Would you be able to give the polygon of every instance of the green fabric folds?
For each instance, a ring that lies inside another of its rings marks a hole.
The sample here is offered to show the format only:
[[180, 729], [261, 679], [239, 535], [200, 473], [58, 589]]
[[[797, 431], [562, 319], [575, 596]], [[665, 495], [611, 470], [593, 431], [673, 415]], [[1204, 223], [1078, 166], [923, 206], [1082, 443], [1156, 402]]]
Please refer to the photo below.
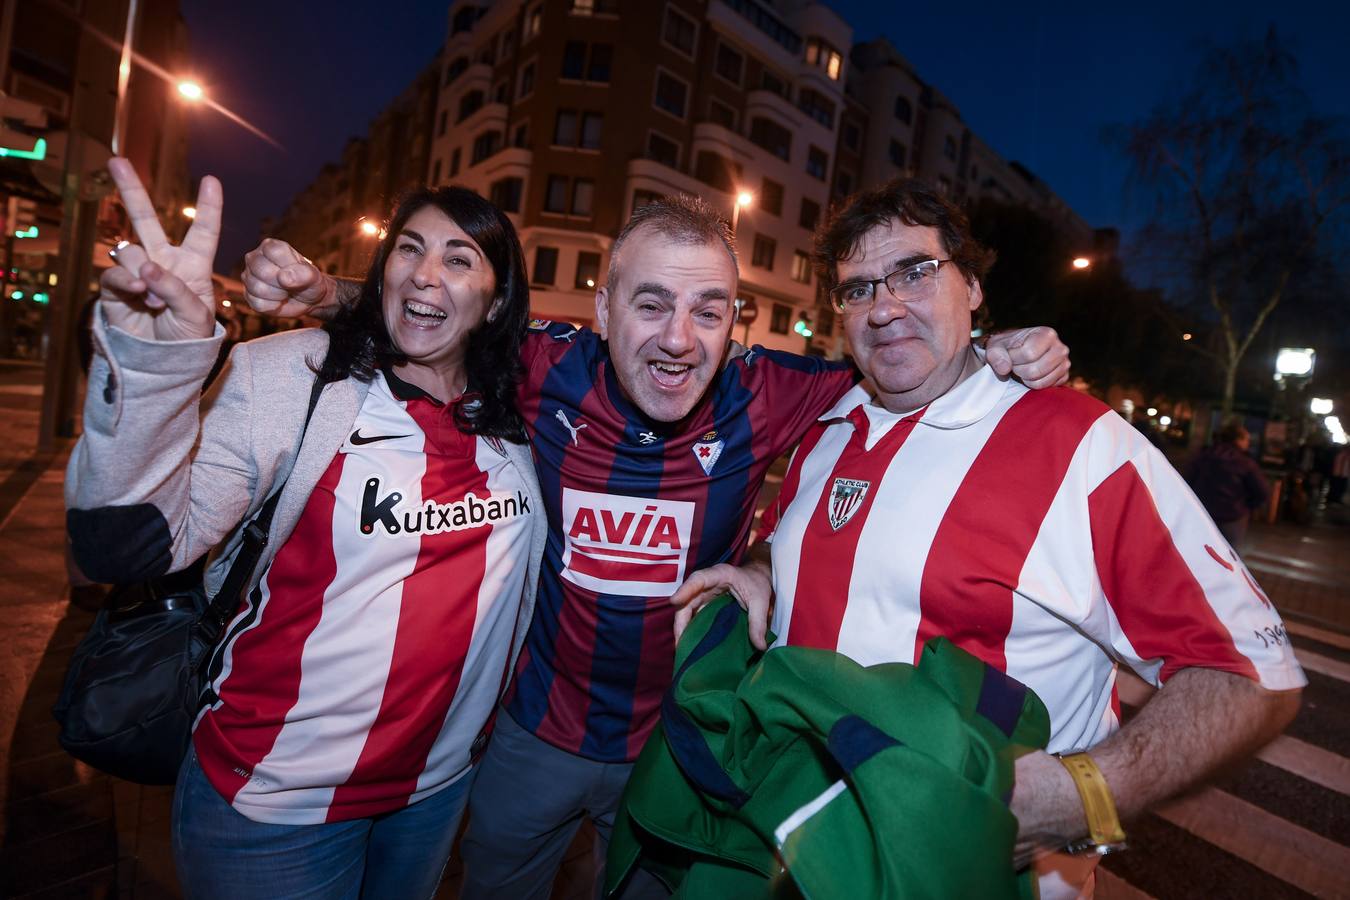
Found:
[[1010, 864], [1017, 823], [1008, 809], [1015, 758], [1049, 740], [1049, 714], [1035, 693], [942, 638], [928, 642], [918, 665], [891, 664], [863, 667], [835, 652], [786, 646], [761, 654], [749, 643], [745, 613], [729, 598], [721, 598], [696, 617], [677, 647], [675, 680], [663, 703], [661, 723], [645, 745], [627, 785], [609, 848], [606, 894], [611, 896], [635, 865], [642, 865], [685, 898], [1009, 898], [1034, 896], [1030, 875], [1015, 876]]

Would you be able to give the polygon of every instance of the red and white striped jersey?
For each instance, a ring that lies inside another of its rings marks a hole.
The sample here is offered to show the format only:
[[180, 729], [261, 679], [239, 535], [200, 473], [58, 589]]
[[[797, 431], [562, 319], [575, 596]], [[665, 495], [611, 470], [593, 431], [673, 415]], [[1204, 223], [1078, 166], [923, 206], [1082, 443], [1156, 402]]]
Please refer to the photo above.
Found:
[[454, 424], [454, 410], [386, 372], [376, 376], [349, 435], [310, 497], [298, 524], [229, 628], [208, 706], [198, 720], [193, 742], [207, 778], [240, 813], [259, 822], [303, 824], [366, 817], [402, 807], [448, 786], [469, 769], [471, 746], [494, 710], [504, 676], [528, 567], [531, 509], [523, 478], [492, 440], [461, 433]]
[[1137, 431], [1096, 399], [1065, 389], [1030, 391], [1014, 381], [1003, 382], [986, 366], [920, 412], [898, 416], [874, 404], [860, 387], [845, 396], [804, 440], [792, 460], [778, 501], [765, 512], [765, 529], [771, 531], [776, 604], [772, 625], [780, 643], [835, 649], [863, 664], [916, 661], [924, 641], [940, 634], [1034, 689], [1050, 709], [1051, 752], [1090, 747], [1118, 728], [1119, 710], [1114, 691], [1117, 660], [1156, 686], [1183, 667], [1197, 666], [1241, 673], [1272, 689], [1293, 689], [1305, 683], [1277, 613], [1175, 470]]

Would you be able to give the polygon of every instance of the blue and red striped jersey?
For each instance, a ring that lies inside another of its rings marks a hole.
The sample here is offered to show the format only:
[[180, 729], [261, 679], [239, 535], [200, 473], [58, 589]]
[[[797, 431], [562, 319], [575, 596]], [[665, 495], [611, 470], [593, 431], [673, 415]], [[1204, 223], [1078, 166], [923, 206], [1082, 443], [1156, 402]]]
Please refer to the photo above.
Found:
[[770, 464], [794, 444], [857, 379], [851, 365], [756, 347], [729, 361], [691, 414], [679, 423], [653, 422], [625, 397], [609, 362], [606, 344], [592, 330], [535, 321], [522, 351], [526, 372], [518, 403], [533, 445], [549, 528], [535, 611], [507, 701], [507, 709], [520, 725], [552, 745], [596, 761], [622, 762], [634, 760], [656, 720], [660, 699], [672, 677], [674, 611], [667, 600], [690, 572], [720, 563], [740, 561], [751, 528], [757, 495]]

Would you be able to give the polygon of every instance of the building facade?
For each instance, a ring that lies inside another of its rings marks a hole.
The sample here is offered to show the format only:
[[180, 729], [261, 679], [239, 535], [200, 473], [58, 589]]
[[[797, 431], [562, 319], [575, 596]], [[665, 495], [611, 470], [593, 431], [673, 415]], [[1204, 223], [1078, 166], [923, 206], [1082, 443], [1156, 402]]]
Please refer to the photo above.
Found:
[[[813, 230], [833, 201], [902, 173], [926, 177], [959, 202], [989, 196], [1054, 212], [1090, 244], [1092, 231], [1036, 177], [1002, 158], [965, 125], [958, 111], [884, 40], [854, 46], [852, 27], [825, 4], [808, 0], [504, 0], [457, 0], [448, 8], [448, 34], [434, 79], [422, 178], [433, 185], [460, 184], [476, 190], [508, 212], [520, 233], [530, 277], [532, 310], [536, 316], [589, 325], [593, 321], [595, 287], [604, 280], [613, 239], [636, 205], [678, 192], [697, 194], [721, 209], [734, 224], [740, 257], [742, 317], [735, 338], [776, 348], [834, 354], [842, 351], [841, 337], [809, 263]], [[371, 204], [342, 199], [362, 177], [392, 159], [348, 145], [342, 162], [328, 166], [272, 229], [331, 271], [355, 274], [353, 249], [362, 247], [359, 216], [378, 214]]]

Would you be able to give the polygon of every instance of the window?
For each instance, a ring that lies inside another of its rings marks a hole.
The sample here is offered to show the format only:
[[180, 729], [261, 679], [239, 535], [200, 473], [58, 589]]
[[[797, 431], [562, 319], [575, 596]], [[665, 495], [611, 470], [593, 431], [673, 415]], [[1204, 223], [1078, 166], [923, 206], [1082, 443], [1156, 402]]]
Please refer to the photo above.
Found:
[[852, 173], [844, 170], [841, 170], [836, 173], [835, 184], [835, 190], [838, 194], [845, 195], [850, 194], [853, 190], [854, 182]]
[[939, 176], [937, 185], [939, 193], [945, 196], [950, 195], [952, 186], [951, 180], [945, 176]]
[[478, 57], [478, 62], [490, 66], [494, 65], [496, 61], [496, 46], [494, 42], [488, 42], [482, 49]]
[[891, 139], [889, 146], [889, 158], [891, 163], [898, 168], [904, 168], [906, 164], [906, 149], [902, 143]]
[[782, 185], [766, 177], [761, 184], [759, 208], [776, 216], [781, 216], [783, 202], [784, 190]]
[[718, 75], [739, 87], [742, 83], [744, 64], [744, 58], [742, 54], [724, 42], [719, 41], [715, 59], [715, 70]]
[[574, 287], [578, 289], [594, 289], [598, 282], [600, 263], [600, 254], [594, 252], [580, 251], [577, 257], [577, 264], [574, 282]]
[[448, 175], [451, 179], [459, 174], [461, 163], [461, 148], [455, 148], [452, 152]]
[[592, 214], [594, 189], [594, 182], [588, 179], [576, 179], [573, 183], [571, 210], [572, 215], [588, 217]]
[[447, 65], [444, 80], [444, 85], [448, 86], [462, 74], [468, 67], [468, 61], [466, 57], [461, 56], [454, 59]]
[[514, 53], [516, 36], [514, 28], [507, 28], [500, 34], [499, 47], [499, 56], [503, 59], [507, 59]]
[[553, 145], [565, 147], [578, 147], [586, 149], [599, 149], [603, 118], [602, 114], [591, 112], [578, 113], [572, 110], [559, 110], [556, 117]]
[[905, 124], [911, 124], [913, 116], [912, 106], [909, 100], [902, 95], [897, 97], [894, 104], [894, 115], [897, 120]]
[[483, 91], [475, 90], [469, 92], [462, 97], [460, 101], [456, 123], [461, 122], [476, 112], [483, 106], [484, 100]]
[[752, 260], [752, 265], [769, 271], [773, 271], [774, 258], [776, 251], [776, 241], [766, 235], [757, 233], [753, 241]]
[[682, 119], [685, 117], [688, 89], [686, 84], [663, 70], [658, 70], [656, 74], [655, 93], [653, 104], [656, 108]]
[[522, 99], [533, 93], [535, 82], [535, 64], [531, 61], [521, 68], [519, 75], [518, 82], [519, 87], [517, 93], [517, 99]]
[[579, 41], [567, 41], [564, 47], [561, 77], [565, 79], [582, 80], [585, 70], [586, 50], [587, 46], [585, 42]]
[[568, 184], [568, 177], [559, 175], [549, 175], [547, 180], [546, 193], [543, 209], [547, 212], [565, 214], [567, 210]]
[[811, 280], [811, 267], [810, 256], [798, 250], [793, 253], [792, 267], [790, 277], [795, 281], [804, 284], [809, 284]]
[[737, 118], [736, 110], [727, 104], [710, 97], [709, 106], [709, 120], [713, 123], [730, 130], [735, 131]]
[[772, 304], [770, 326], [770, 332], [777, 334], [788, 334], [791, 326], [792, 310], [790, 306], [776, 302]]
[[481, 7], [467, 6], [458, 11], [453, 18], [451, 32], [452, 36], [471, 29], [483, 11]]
[[448, 121], [448, 110], [442, 110], [439, 115], [437, 129], [437, 136], [444, 136], [446, 133]]
[[736, 172], [731, 162], [714, 152], [710, 151], [700, 151], [696, 157], [694, 174], [697, 179], [721, 191], [728, 193], [734, 191], [734, 179]]
[[789, 130], [776, 122], [767, 118], [757, 117], [751, 120], [749, 137], [752, 142], [778, 157], [785, 160], [789, 159], [791, 147], [791, 134]]
[[663, 28], [663, 39], [665, 43], [688, 57], [693, 58], [697, 31], [697, 26], [695, 22], [681, 13], [672, 6], [667, 6]]
[[595, 112], [587, 112], [582, 114], [582, 123], [580, 141], [580, 146], [584, 149], [598, 150], [600, 146], [603, 121], [603, 115]]
[[656, 192], [645, 190], [635, 190], [634, 192], [631, 213], [641, 207], [648, 205], [664, 198], [664, 195]]
[[536, 249], [535, 263], [530, 283], [544, 285], [550, 285], [554, 283], [559, 252], [556, 247], [541, 246]]
[[618, 0], [572, 0], [571, 14], [586, 16], [598, 14], [615, 14], [618, 10]]
[[587, 81], [602, 83], [609, 83], [612, 60], [612, 45], [606, 44], [597, 44], [591, 46], [590, 58], [587, 73]]
[[555, 128], [553, 139], [553, 145], [572, 147], [576, 145], [578, 116], [575, 111], [567, 110], [559, 110], [555, 120]]
[[501, 131], [492, 130], [480, 134], [473, 143], [471, 159], [471, 165], [475, 165], [496, 153], [501, 147], [503, 135]]
[[647, 144], [646, 157], [671, 168], [678, 168], [679, 156], [679, 144], [656, 132], [649, 132]]
[[612, 58], [612, 46], [608, 44], [588, 44], [583, 41], [568, 41], [564, 46], [563, 60], [561, 70], [561, 78], [571, 80], [582, 80], [601, 83], [609, 83]]
[[494, 103], [506, 104], [509, 99], [509, 81], [503, 80], [498, 83], [494, 88], [493, 93]]
[[969, 179], [974, 184], [978, 184], [978, 168], [972, 163], [969, 168]]
[[788, 89], [786, 81], [782, 78], [766, 69], [761, 72], [761, 88], [786, 99], [788, 95]]
[[813, 89], [804, 87], [799, 91], [798, 107], [809, 116], [828, 128], [834, 129], [835, 104], [826, 97]]
[[431, 185], [435, 186], [439, 184], [441, 179], [441, 172], [442, 164], [440, 159], [434, 160], [431, 177]]
[[826, 303], [818, 306], [816, 310], [816, 320], [814, 330], [815, 333], [823, 337], [829, 337], [833, 335], [835, 316], [834, 310], [830, 304]]
[[523, 190], [523, 179], [516, 177], [499, 179], [490, 186], [489, 199], [502, 210], [508, 212], [519, 213]]
[[957, 157], [957, 145], [955, 139], [949, 135], [944, 138], [943, 153], [944, 157], [950, 160], [955, 161]]
[[812, 200], [803, 197], [801, 204], [799, 219], [799, 226], [808, 230], [814, 230], [819, 222], [821, 208], [819, 204]]
[[807, 64], [823, 69], [831, 80], [838, 81], [842, 75], [842, 58], [840, 53], [827, 43], [817, 38], [811, 38], [807, 41], [805, 57]]
[[519, 148], [526, 148], [528, 145], [528, 123], [522, 123], [516, 127], [513, 135], [512, 146]]
[[812, 145], [809, 150], [806, 168], [807, 173], [818, 180], [825, 181], [828, 167], [828, 156], [825, 151]]
[[539, 34], [541, 29], [542, 23], [543, 12], [541, 4], [528, 11], [525, 18], [524, 31], [522, 38], [522, 42], [531, 40]]
[[857, 124], [851, 121], [847, 121], [842, 124], [841, 129], [841, 137], [845, 147], [852, 151], [857, 151], [860, 143], [860, 130]]

